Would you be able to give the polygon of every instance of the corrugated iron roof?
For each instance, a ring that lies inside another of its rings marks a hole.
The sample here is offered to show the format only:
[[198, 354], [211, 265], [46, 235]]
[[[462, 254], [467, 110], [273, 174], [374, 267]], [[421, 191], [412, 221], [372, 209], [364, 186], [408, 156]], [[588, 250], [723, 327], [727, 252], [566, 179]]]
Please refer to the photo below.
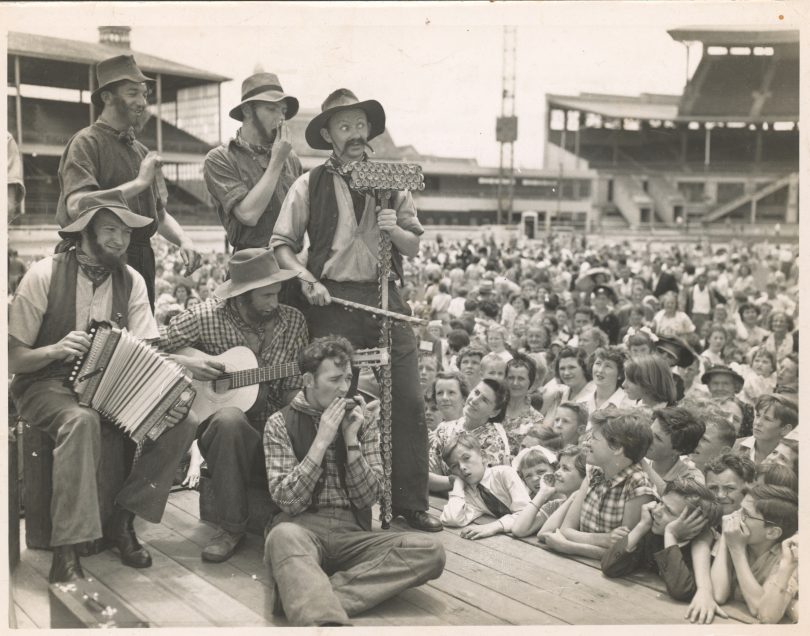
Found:
[[649, 97], [618, 96], [608, 95], [588, 95], [570, 96], [547, 94], [547, 100], [550, 107], [556, 106], [576, 110], [595, 113], [610, 118], [631, 118], [649, 120], [674, 120], [678, 118], [678, 104], [680, 100], [680, 95], [666, 96], [656, 95], [654, 100]]
[[57, 60], [92, 65], [112, 56], [129, 53], [133, 55], [139, 67], [146, 73], [157, 73], [187, 77], [214, 82], [230, 81], [232, 78], [182, 64], [169, 60], [118, 46], [112, 45], [17, 32], [9, 32], [8, 45], [8, 54], [50, 60]]
[[668, 34], [676, 41], [699, 41], [712, 45], [733, 45], [745, 46], [779, 44], [799, 44], [799, 31], [779, 28], [748, 27], [744, 26], [730, 27], [692, 26], [672, 29], [668, 30]]

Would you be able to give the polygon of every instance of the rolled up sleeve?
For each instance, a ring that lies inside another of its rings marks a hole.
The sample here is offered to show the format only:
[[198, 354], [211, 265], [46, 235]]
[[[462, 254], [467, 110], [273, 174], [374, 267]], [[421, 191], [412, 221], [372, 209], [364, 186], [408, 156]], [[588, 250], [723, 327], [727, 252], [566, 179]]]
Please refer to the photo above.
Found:
[[270, 240], [270, 247], [274, 249], [283, 245], [287, 245], [296, 253], [300, 252], [303, 247], [304, 239], [309, 216], [309, 172], [300, 177], [293, 183], [284, 200]]
[[306, 456], [299, 464], [286, 431], [284, 419], [282, 413], [275, 413], [267, 421], [264, 431], [263, 440], [269, 492], [272, 499], [283, 511], [293, 516], [302, 512], [310, 506], [314, 490], [323, 469]]
[[234, 164], [229, 159], [226, 147], [219, 147], [209, 152], [204, 162], [204, 177], [209, 193], [216, 200], [227, 215], [231, 215], [234, 208], [250, 191], [243, 181]]
[[424, 234], [424, 229], [418, 219], [415, 204], [410, 191], [405, 191], [397, 194], [396, 202], [397, 224], [401, 228], [410, 232], [417, 236]]

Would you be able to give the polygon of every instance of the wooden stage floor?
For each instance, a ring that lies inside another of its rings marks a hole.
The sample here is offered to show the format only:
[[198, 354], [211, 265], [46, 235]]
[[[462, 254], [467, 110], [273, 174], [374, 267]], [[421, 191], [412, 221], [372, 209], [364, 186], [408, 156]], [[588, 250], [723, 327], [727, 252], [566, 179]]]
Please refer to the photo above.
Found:
[[[461, 539], [458, 529], [447, 529], [438, 535], [447, 550], [447, 565], [441, 578], [402, 594], [353, 620], [359, 626], [686, 624], [684, 617], [688, 605], [670, 600], [657, 576], [645, 575], [626, 580], [610, 580], [603, 577], [595, 561], [569, 559], [546, 551], [535, 539], [517, 540], [503, 535], [476, 541]], [[198, 627], [285, 626], [287, 621], [271, 614], [267, 573], [262, 562], [262, 538], [250, 534], [234, 557], [222, 564], [202, 563], [199, 550], [214, 533], [213, 527], [199, 521], [197, 492], [181, 491], [172, 494], [161, 525], [137, 522], [138, 537], [147, 545], [153, 557], [153, 567], [139, 571], [122, 566], [117, 556], [108, 551], [82, 560], [83, 569], [125, 598], [154, 627]], [[26, 549], [23, 542], [21, 561], [12, 577], [14, 607], [18, 628], [49, 628], [47, 578], [51, 557], [48, 551]], [[741, 606], [726, 606], [730, 619], [715, 619], [715, 624], [738, 624], [754, 622]], [[444, 502], [438, 497], [430, 500], [436, 514]], [[392, 524], [399, 529], [408, 529], [401, 519]]]

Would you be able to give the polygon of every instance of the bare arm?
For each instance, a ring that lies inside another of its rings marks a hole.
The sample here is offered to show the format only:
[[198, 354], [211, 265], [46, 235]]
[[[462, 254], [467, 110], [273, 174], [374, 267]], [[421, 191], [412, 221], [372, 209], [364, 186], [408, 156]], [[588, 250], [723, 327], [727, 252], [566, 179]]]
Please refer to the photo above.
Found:
[[54, 361], [67, 360], [72, 357], [83, 355], [89, 348], [91, 341], [89, 335], [82, 331], [72, 331], [58, 342], [54, 344], [36, 348], [31, 348], [13, 337], [9, 337], [9, 349], [8, 353], [9, 369], [10, 373], [31, 373], [42, 369]]

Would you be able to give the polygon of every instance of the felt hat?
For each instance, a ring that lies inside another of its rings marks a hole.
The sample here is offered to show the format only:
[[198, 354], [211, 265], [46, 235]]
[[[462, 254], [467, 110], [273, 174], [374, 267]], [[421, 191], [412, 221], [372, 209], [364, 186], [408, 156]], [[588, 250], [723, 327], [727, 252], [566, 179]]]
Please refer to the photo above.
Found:
[[333, 146], [321, 136], [321, 129], [327, 127], [330, 118], [339, 112], [350, 109], [360, 109], [365, 112], [368, 119], [370, 128], [367, 140], [371, 140], [382, 133], [385, 129], [386, 116], [382, 106], [377, 100], [369, 100], [359, 101], [352, 91], [342, 88], [331, 93], [322, 104], [322, 112], [312, 119], [306, 128], [305, 137], [308, 144], [314, 149], [331, 150]]
[[250, 76], [243, 81], [241, 91], [241, 102], [229, 111], [229, 116], [238, 121], [243, 121], [244, 116], [241, 108], [244, 104], [257, 101], [274, 103], [282, 101], [286, 101], [287, 109], [285, 119], [290, 119], [296, 115], [300, 106], [296, 98], [285, 93], [276, 74], [262, 72]]
[[720, 374], [730, 375], [741, 388], [744, 383], [744, 378], [735, 371], [729, 367], [724, 365], [715, 365], [705, 371], [701, 377], [701, 381], [703, 384], [707, 384], [712, 375], [722, 375]]
[[98, 108], [103, 108], [104, 105], [101, 99], [101, 92], [106, 89], [109, 85], [122, 80], [126, 80], [138, 83], [155, 81], [154, 79], [143, 74], [137, 65], [132, 55], [119, 55], [99, 62], [96, 67], [96, 71], [98, 88], [93, 91], [91, 95], [91, 101]]
[[613, 288], [607, 285], [598, 285], [593, 288], [591, 293], [595, 296], [600, 294], [608, 297], [612, 301], [610, 302], [616, 303], [618, 300], [617, 294]]
[[238, 251], [231, 257], [229, 268], [230, 278], [220, 285], [214, 292], [217, 297], [224, 299], [234, 297], [254, 289], [285, 281], [296, 277], [297, 273], [292, 270], [280, 269], [276, 260], [272, 249], [262, 248], [251, 248]]
[[119, 189], [106, 190], [89, 192], [80, 199], [78, 204], [79, 216], [71, 223], [57, 232], [61, 237], [66, 238], [79, 233], [88, 225], [99, 210], [107, 210], [113, 213], [128, 227], [132, 229], [142, 228], [151, 224], [153, 220], [135, 213], [130, 210], [126, 201]]
[[680, 338], [664, 336], [659, 336], [655, 344], [655, 348], [662, 352], [671, 354], [677, 361], [679, 367], [685, 368], [691, 365], [694, 361], [696, 356], [690, 347]]
[[590, 267], [579, 275], [575, 282], [575, 288], [580, 291], [591, 291], [595, 285], [595, 277], [600, 274], [606, 276], [608, 281], [613, 279], [612, 273], [608, 268], [602, 267]]

